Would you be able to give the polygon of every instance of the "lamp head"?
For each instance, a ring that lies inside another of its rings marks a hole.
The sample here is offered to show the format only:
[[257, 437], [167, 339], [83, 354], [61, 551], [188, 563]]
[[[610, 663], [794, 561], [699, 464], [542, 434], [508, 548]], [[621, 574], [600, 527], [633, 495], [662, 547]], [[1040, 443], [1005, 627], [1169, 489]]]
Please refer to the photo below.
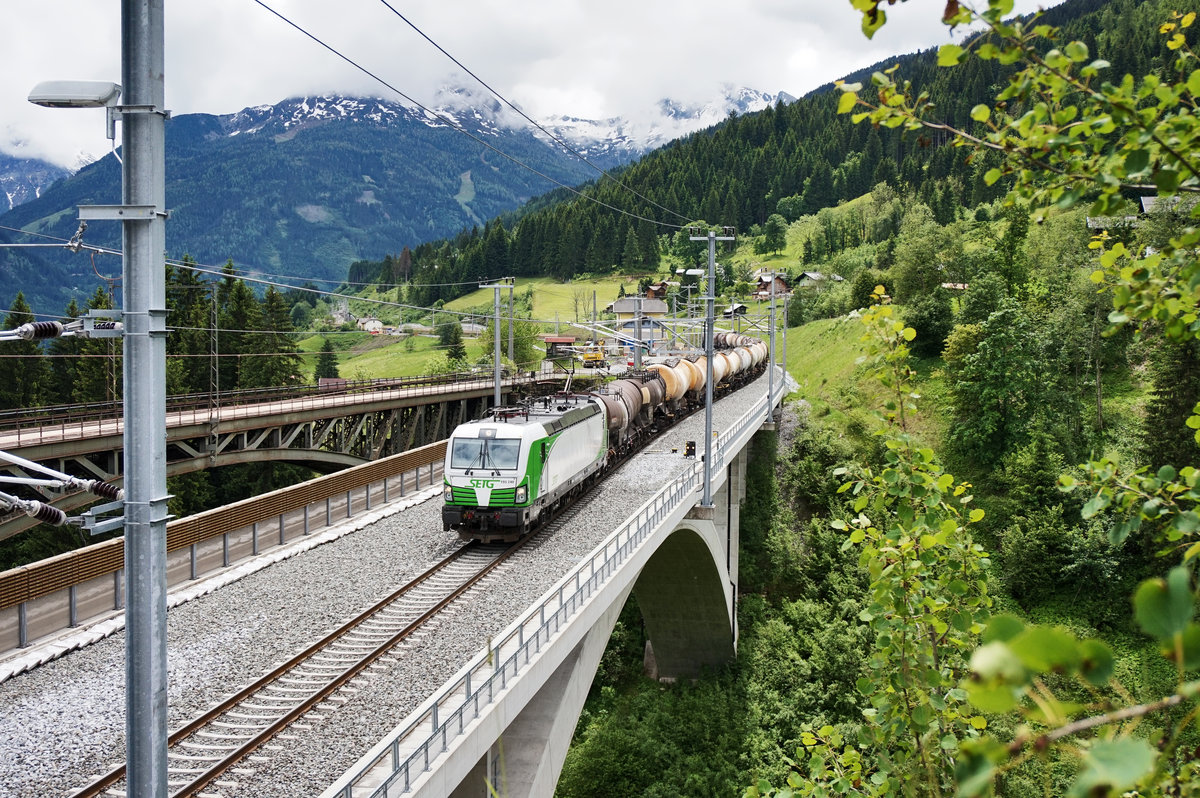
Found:
[[122, 90], [120, 85], [105, 81], [46, 81], [36, 85], [29, 95], [27, 100], [36, 105], [55, 108], [91, 108], [110, 107], [116, 104]]

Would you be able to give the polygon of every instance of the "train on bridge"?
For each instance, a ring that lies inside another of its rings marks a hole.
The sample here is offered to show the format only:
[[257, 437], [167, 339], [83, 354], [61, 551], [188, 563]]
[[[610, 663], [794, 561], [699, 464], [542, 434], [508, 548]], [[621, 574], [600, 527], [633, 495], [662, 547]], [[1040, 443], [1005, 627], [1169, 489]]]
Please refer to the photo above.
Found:
[[[529, 400], [519, 406], [494, 408], [486, 418], [459, 425], [448, 440], [444, 468], [443, 528], [456, 531], [461, 538], [491, 542], [516, 540], [549, 519], [557, 510], [573, 501], [626, 457], [644, 445], [666, 427], [704, 405], [708, 365], [702, 357], [668, 359], [610, 383], [603, 389], [587, 393], [566, 392]], [[768, 356], [767, 343], [751, 337], [723, 332], [715, 334], [712, 370], [714, 397], [737, 389], [761, 375]]]

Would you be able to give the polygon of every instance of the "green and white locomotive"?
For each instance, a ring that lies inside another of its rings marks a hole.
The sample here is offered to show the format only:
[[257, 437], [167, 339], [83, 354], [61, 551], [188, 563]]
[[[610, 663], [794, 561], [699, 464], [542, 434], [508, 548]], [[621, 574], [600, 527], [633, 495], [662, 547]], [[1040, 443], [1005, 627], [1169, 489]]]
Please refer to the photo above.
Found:
[[564, 501], [581, 490], [608, 464], [609, 434], [601, 404], [589, 396], [575, 394], [516, 408], [501, 408], [487, 418], [458, 426], [448, 444], [444, 475], [443, 527], [457, 530], [462, 537], [489, 541], [516, 539], [538, 523]]
[[[490, 542], [515, 540], [548, 519], [559, 506], [568, 503], [622, 458], [643, 445], [659, 428], [701, 405], [707, 370], [702, 356], [694, 360], [674, 359], [649, 366], [647, 370], [610, 383], [603, 390], [587, 394], [561, 393], [528, 402], [520, 406], [494, 409], [486, 418], [458, 426], [448, 441], [444, 469], [443, 528], [456, 531], [461, 538]], [[727, 350], [713, 355], [713, 385], [728, 391], [760, 375], [767, 352], [766, 343], [744, 336], [718, 332], [715, 344]]]

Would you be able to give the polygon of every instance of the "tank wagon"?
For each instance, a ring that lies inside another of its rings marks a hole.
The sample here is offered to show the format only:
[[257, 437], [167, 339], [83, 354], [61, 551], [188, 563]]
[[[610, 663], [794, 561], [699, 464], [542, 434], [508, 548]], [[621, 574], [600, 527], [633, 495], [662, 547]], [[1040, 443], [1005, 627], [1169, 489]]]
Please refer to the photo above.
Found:
[[[610, 469], [679, 418], [703, 406], [706, 380], [705, 357], [664, 359], [592, 393], [562, 393], [529, 401], [519, 406], [493, 409], [486, 418], [458, 426], [448, 441], [444, 469], [443, 529], [456, 531], [460, 538], [491, 542], [516, 540], [551, 517], [558, 509], [570, 503]], [[761, 374], [768, 352], [766, 343], [746, 336], [717, 332], [714, 341], [713, 386], [716, 396], [737, 388]]]

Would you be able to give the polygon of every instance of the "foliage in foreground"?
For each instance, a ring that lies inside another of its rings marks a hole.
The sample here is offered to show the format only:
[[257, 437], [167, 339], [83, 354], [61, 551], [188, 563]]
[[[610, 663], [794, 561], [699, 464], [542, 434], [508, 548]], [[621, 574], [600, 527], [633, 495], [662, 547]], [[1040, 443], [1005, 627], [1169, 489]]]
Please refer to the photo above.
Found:
[[[876, 518], [861, 517], [847, 544], [862, 543], [862, 562], [872, 573], [872, 593], [885, 621], [860, 690], [869, 701], [867, 733], [851, 742], [833, 725], [811, 730], [803, 737], [785, 787], [777, 790], [766, 780], [748, 790], [747, 795], [987, 795], [1030, 758], [1075, 758], [1077, 765], [1066, 783], [1043, 788], [1075, 796], [1116, 794], [1179, 795], [1200, 792], [1198, 763], [1180, 743], [1194, 739], [1200, 664], [1200, 625], [1195, 624], [1199, 475], [1194, 467], [1127, 470], [1110, 458], [1090, 462], [1082, 478], [1065, 476], [1062, 491], [1086, 491], [1085, 520], [1114, 510], [1113, 544], [1138, 531], [1180, 562], [1163, 577], [1144, 580], [1133, 595], [1134, 621], [1175, 668], [1175, 684], [1168, 695], [1139, 703], [1116, 678], [1112, 648], [1098, 638], [1080, 639], [1067, 629], [996, 615], [980, 630], [983, 612], [950, 624], [973, 649], [965, 670], [929, 666], [945, 640], [950, 657], [967, 653], [931, 624], [927, 650], [888, 649], [894, 624], [910, 630], [913, 591], [931, 591], [922, 609], [956, 601], [947, 578], [962, 567], [955, 557], [928, 547], [912, 566], [900, 554], [925, 542], [913, 538], [927, 520], [951, 533], [958, 525], [941, 521], [939, 493], [956, 484], [926, 456], [914, 467], [894, 468], [909, 461], [896, 455], [890, 473], [865, 471], [846, 485], [861, 493], [855, 507], [872, 510]], [[1200, 125], [1194, 113], [1200, 93], [1200, 70], [1183, 34], [1197, 19], [1194, 13], [1178, 14], [1160, 28], [1178, 54], [1175, 82], [1153, 75], [1112, 84], [1098, 77], [1108, 64], [1090, 60], [1086, 45], [1074, 41], [1060, 48], [1051, 27], [1002, 21], [1012, 0], [992, 0], [980, 15], [952, 0], [944, 13], [949, 25], [982, 20], [991, 33], [966, 46], [944, 45], [938, 62], [953, 67], [969, 55], [1025, 65], [990, 106], [976, 107], [971, 117], [988, 128], [981, 136], [928, 120], [931, 105], [883, 72], [873, 77], [878, 103], [859, 99], [860, 86], [843, 86], [842, 112], [869, 105], [857, 118], [892, 127], [950, 131], [961, 145], [1001, 154], [1001, 164], [989, 173], [989, 183], [1012, 174], [1019, 197], [1064, 207], [1090, 197], [1094, 214], [1118, 209], [1122, 190], [1153, 188], [1167, 204], [1200, 187], [1200, 173], [1192, 161]], [[1170, 338], [1191, 339], [1199, 332], [1200, 266], [1193, 209], [1191, 223], [1162, 249], [1146, 255], [1100, 239], [1101, 266], [1092, 279], [1113, 292], [1112, 323], [1153, 322]], [[906, 342], [916, 337], [911, 327], [881, 324], [886, 304], [867, 313], [880, 381], [894, 394], [884, 418], [902, 431], [888, 438], [888, 451], [904, 450]], [[864, 14], [864, 30], [872, 34], [885, 19], [878, 0], [851, 0]], [[931, 712], [909, 674], [915, 669], [950, 713]], [[976, 711], [965, 734], [954, 711], [961, 701]], [[1187, 426], [1200, 430], [1200, 405]], [[943, 581], [920, 578], [929, 566]]]

